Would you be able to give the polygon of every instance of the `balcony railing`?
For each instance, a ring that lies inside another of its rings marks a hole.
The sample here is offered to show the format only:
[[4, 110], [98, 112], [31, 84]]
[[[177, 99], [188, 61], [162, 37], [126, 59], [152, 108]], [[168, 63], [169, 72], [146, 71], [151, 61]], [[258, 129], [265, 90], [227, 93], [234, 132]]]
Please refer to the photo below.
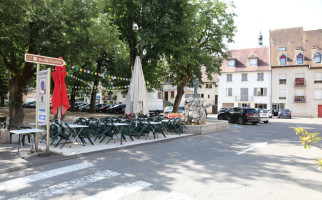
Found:
[[235, 100], [238, 101], [253, 101], [253, 96], [247, 96], [241, 95], [243, 96], [235, 96]]
[[294, 82], [294, 86], [297, 87], [305, 87], [306, 86], [306, 82], [304, 78], [296, 78]]
[[306, 101], [306, 97], [304, 96], [295, 96], [294, 98], [294, 102], [297, 103], [305, 103]]

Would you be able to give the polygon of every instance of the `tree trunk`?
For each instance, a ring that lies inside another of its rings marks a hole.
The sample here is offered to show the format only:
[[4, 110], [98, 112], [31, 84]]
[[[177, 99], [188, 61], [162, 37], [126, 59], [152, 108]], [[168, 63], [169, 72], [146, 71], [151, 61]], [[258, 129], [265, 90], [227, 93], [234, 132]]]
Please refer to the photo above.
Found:
[[5, 103], [5, 96], [1, 96], [1, 101], [0, 106], [3, 107], [4, 107]]
[[183, 81], [180, 81], [177, 87], [177, 94], [174, 102], [173, 109], [173, 113], [177, 113], [178, 111], [178, 109], [180, 105], [180, 103], [184, 94], [184, 88], [188, 82], [191, 78], [192, 76], [191, 72], [187, 70], [187, 75], [181, 80]]
[[22, 104], [23, 96], [23, 89], [25, 88], [18, 84], [18, 81], [16, 77], [13, 77], [10, 81], [9, 85], [10, 89], [9, 98], [10, 105], [9, 112], [9, 124], [12, 125], [20, 126], [24, 124], [23, 123], [24, 116]]
[[[95, 93], [96, 89], [95, 91], [93, 87], [93, 90], [91, 94], [90, 110], [90, 113], [94, 113], [95, 111], [95, 107], [96, 95], [96, 91]], [[94, 87], [97, 87], [97, 84], [96, 86], [97, 82], [96, 84], [94, 82]], [[94, 81], [96, 82], [96, 80]]]

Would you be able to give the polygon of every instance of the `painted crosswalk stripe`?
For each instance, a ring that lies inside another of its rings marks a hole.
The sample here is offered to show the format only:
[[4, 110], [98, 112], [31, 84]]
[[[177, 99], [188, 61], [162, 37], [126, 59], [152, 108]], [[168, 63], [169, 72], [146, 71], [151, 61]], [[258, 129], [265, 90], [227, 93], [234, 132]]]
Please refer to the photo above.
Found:
[[86, 198], [83, 199], [86, 200], [96, 200], [100, 199], [105, 200], [105, 199], [112, 200], [117, 200], [121, 198], [125, 197], [131, 194], [147, 187], [151, 186], [152, 184], [142, 181], [136, 181], [138, 182], [124, 184], [110, 189], [105, 191], [100, 192], [92, 196], [90, 196]]
[[0, 191], [14, 188], [17, 189], [17, 188], [25, 186], [29, 183], [35, 182], [41, 180], [42, 180], [60, 175], [80, 170], [95, 166], [93, 164], [84, 162], [84, 163], [77, 164], [59, 168], [56, 169], [43, 172], [32, 175], [21, 177], [23, 178], [18, 178], [3, 182], [0, 182]]
[[175, 192], [170, 192], [172, 193], [169, 193], [158, 200], [197, 200], [194, 198], [190, 197], [186, 195]]
[[11, 200], [19, 200], [26, 199], [30, 200], [35, 199], [46, 199], [53, 196], [65, 193], [69, 191], [73, 191], [74, 189], [83, 187], [89, 184], [89, 183], [93, 183], [110, 177], [114, 177], [120, 175], [119, 173], [108, 170], [103, 171], [95, 173], [95, 174], [82, 177], [83, 178], [73, 180], [48, 187], [38, 191], [32, 192], [30, 192], [22, 196], [10, 199]]

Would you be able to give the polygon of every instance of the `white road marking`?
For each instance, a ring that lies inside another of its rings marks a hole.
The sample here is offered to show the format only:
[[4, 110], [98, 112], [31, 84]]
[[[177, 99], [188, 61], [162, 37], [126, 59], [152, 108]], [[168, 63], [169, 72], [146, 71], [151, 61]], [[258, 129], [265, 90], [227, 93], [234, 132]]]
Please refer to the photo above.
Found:
[[120, 175], [119, 173], [108, 170], [106, 170], [102, 172], [98, 172], [92, 175], [85, 176], [79, 179], [72, 180], [68, 182], [64, 182], [56, 185], [51, 186], [35, 192], [30, 192], [22, 196], [10, 199], [11, 200], [21, 200], [26, 199], [30, 200], [35, 199], [47, 199], [50, 197], [61, 194], [68, 192], [66, 191], [71, 191], [77, 188], [80, 188], [85, 186], [90, 183], [94, 183], [95, 182], [100, 181], [109, 177], [112, 177]]
[[41, 180], [42, 180], [60, 175], [88, 168], [94, 166], [93, 164], [84, 162], [84, 163], [77, 164], [48, 171], [43, 172], [32, 175], [27, 176], [20, 178], [18, 178], [3, 182], [0, 182], [0, 191], [8, 189], [18, 189], [18, 187], [22, 187], [27, 185], [29, 183], [35, 182]]
[[113, 200], [117, 200], [147, 187], [151, 186], [152, 184], [142, 181], [136, 181], [138, 182], [124, 184], [110, 189], [105, 191], [100, 192], [95, 195], [85, 198], [83, 199], [90, 200], [95, 200], [99, 199], [106, 200], [104, 199]]
[[235, 154], [239, 155], [243, 154], [256, 148], [261, 148], [265, 147], [268, 143], [269, 142], [262, 142], [264, 143], [260, 143], [252, 145], [251, 146], [251, 147], [247, 149], [237, 153]]
[[160, 199], [158, 200], [197, 200], [194, 198], [190, 197], [186, 195], [175, 192], [172, 192], [164, 196]]

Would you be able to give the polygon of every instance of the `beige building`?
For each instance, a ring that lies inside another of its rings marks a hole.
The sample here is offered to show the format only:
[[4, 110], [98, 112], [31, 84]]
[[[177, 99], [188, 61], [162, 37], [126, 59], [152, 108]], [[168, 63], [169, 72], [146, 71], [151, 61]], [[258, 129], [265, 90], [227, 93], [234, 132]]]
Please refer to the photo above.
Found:
[[297, 27], [295, 28], [282, 29], [274, 30], [270, 30], [270, 56], [272, 72], [272, 109], [279, 109], [286, 108], [291, 110], [293, 116], [303, 116], [322, 117], [322, 66], [321, 62], [322, 46], [322, 30], [303, 31], [303, 27]]

